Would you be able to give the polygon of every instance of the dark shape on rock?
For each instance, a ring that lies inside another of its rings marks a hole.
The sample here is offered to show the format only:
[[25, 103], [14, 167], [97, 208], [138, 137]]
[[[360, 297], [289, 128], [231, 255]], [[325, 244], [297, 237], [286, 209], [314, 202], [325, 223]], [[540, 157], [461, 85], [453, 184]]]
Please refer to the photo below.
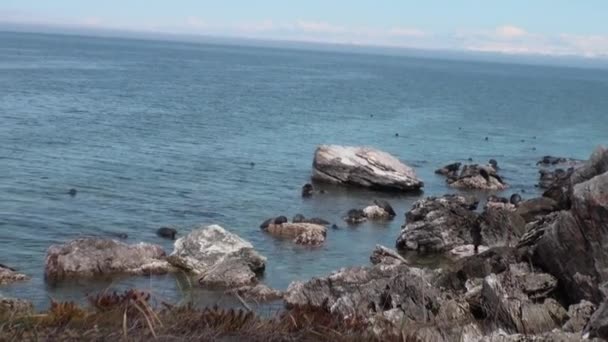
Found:
[[458, 178], [458, 171], [459, 171], [462, 164], [460, 162], [456, 162], [456, 163], [449, 164], [441, 168], [436, 170], [435, 173], [438, 174], [442, 175], [454, 180]]
[[314, 191], [312, 184], [308, 183], [302, 187], [302, 197], [306, 197], [304, 198], [310, 197], [313, 195]]
[[522, 197], [519, 194], [515, 193], [511, 195], [509, 202], [514, 205], [516, 206], [522, 201]]
[[366, 216], [363, 210], [361, 209], [352, 209], [350, 210], [349, 210], [345, 218], [343, 219], [348, 223], [355, 224], [360, 223], [366, 221]]
[[381, 208], [388, 213], [390, 217], [392, 217], [396, 216], [396, 214], [394, 210], [388, 201], [380, 199], [375, 199], [372, 203]]
[[473, 160], [474, 159], [470, 157], [469, 156], [468, 161], [472, 162]]
[[441, 169], [435, 172], [442, 174], [446, 174], [448, 184], [453, 187], [463, 189], [504, 190], [507, 186], [499, 175], [497, 174], [496, 169], [490, 166], [485, 166], [474, 164], [469, 165], [465, 165], [460, 172], [461, 173]]
[[508, 199], [504, 197], [500, 197], [495, 195], [491, 195], [487, 197], [487, 202], [494, 203], [505, 203], [503, 204], [509, 203], [509, 199]]
[[498, 164], [496, 160], [495, 159], [491, 159], [490, 158], [489, 163], [494, 169], [494, 170], [498, 170]]
[[128, 239], [128, 234], [124, 233], [114, 233], [113, 235], [118, 238], [121, 239]]
[[307, 223], [321, 225], [325, 226], [330, 224], [330, 222], [321, 218], [313, 217], [315, 218], [306, 219], [302, 222]]
[[280, 217], [276, 217], [273, 222], [276, 225], [280, 225], [288, 222], [288, 221], [287, 217], [283, 216], [278, 216]]
[[305, 216], [301, 214], [297, 214], [292, 218], [292, 222], [295, 223], [301, 223], [306, 221]]
[[68, 193], [71, 197], [75, 197], [77, 194], [77, 190], [73, 188], [69, 190]]
[[160, 237], [167, 238], [173, 240], [175, 240], [175, 238], [177, 234], [177, 230], [173, 228], [169, 227], [162, 227], [157, 230], [157, 235]]
[[270, 218], [266, 220], [260, 225], [260, 227], [262, 230], [266, 230], [271, 223], [274, 223], [275, 218]]

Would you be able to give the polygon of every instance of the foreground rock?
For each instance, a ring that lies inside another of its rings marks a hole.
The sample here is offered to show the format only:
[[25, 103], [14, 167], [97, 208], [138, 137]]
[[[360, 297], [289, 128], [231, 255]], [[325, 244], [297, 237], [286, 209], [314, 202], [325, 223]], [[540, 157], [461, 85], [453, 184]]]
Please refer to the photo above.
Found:
[[417, 201], [412, 208], [406, 215], [406, 222], [398, 239], [396, 245], [398, 249], [416, 251], [422, 253], [439, 253], [446, 252], [457, 246], [473, 243], [472, 230], [477, 224], [477, 214], [473, 212], [474, 207], [473, 202], [463, 196], [455, 195], [445, 195], [441, 197], [430, 197]]
[[517, 208], [516, 213], [522, 217], [526, 222], [531, 222], [536, 220], [541, 217], [545, 216], [560, 209], [559, 204], [554, 200], [550, 198], [544, 197], [538, 197], [521, 202]]
[[407, 261], [400, 255], [395, 251], [384, 246], [376, 245], [376, 246], [370, 258], [371, 263], [374, 265], [380, 264], [391, 265], [407, 264]]
[[144, 243], [130, 245], [115, 240], [99, 238], [80, 238], [61, 245], [52, 245], [47, 251], [45, 262], [45, 276], [47, 280], [58, 281], [67, 278], [102, 276], [116, 274], [130, 274], [137, 275], [164, 274], [174, 270], [165, 259], [165, 253], [161, 246]]
[[200, 285], [214, 287], [237, 287], [256, 284], [257, 280], [256, 274], [264, 271], [266, 259], [257, 252], [250, 243], [216, 225], [205, 227], [200, 227], [186, 236], [179, 239], [175, 242], [175, 249], [167, 260], [174, 266], [180, 268], [197, 277]]
[[312, 176], [314, 180], [331, 183], [365, 187], [380, 190], [405, 191], [415, 191], [423, 188], [423, 183], [416, 175], [413, 169], [401, 162], [393, 156], [385, 152], [371, 148], [363, 147], [355, 147], [332, 145], [322, 145], [317, 148], [314, 159]]
[[264, 231], [275, 237], [290, 239], [295, 243], [305, 245], [320, 245], [325, 241], [327, 233], [327, 228], [322, 225], [310, 223], [291, 223], [276, 224], [269, 224]]
[[16, 271], [16, 270], [4, 265], [0, 264], [0, 285], [10, 284], [11, 283], [28, 280], [30, 278], [25, 275], [17, 272]]
[[466, 165], [460, 170], [461, 163], [455, 163], [446, 166], [436, 171], [437, 174], [445, 175], [447, 177], [446, 182], [452, 187], [460, 189], [502, 190], [506, 189], [507, 185], [497, 173], [497, 170], [491, 165], [485, 166], [476, 164]]
[[608, 340], [608, 302], [603, 302], [600, 306], [590, 318], [588, 323], [584, 329], [583, 333], [586, 338], [600, 338], [604, 340]]
[[5, 298], [0, 295], [0, 319], [14, 317], [24, 316], [28, 315], [33, 314], [34, 310], [33, 302], [27, 300], [10, 298]]

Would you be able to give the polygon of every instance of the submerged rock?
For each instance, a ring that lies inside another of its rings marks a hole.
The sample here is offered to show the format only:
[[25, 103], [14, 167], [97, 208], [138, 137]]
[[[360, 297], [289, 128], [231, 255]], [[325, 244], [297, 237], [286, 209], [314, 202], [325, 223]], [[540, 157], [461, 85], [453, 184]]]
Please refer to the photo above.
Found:
[[412, 208], [406, 215], [406, 222], [396, 243], [397, 249], [417, 251], [423, 253], [441, 253], [446, 252], [457, 246], [474, 243], [470, 232], [477, 224], [477, 215], [471, 209], [470, 199], [457, 195], [445, 195], [441, 197], [430, 197], [417, 201]]
[[416, 175], [413, 169], [401, 162], [393, 156], [385, 152], [371, 148], [363, 147], [355, 147], [332, 145], [322, 145], [317, 148], [314, 159], [312, 176], [314, 180], [338, 184], [358, 186], [381, 190], [404, 191], [415, 191], [423, 187], [423, 183]]
[[0, 285], [3, 285], [12, 283], [16, 282], [29, 280], [29, 277], [23, 274], [18, 273], [16, 270], [7, 266], [0, 264]]
[[216, 225], [205, 227], [200, 227], [186, 236], [179, 239], [175, 242], [175, 249], [168, 259], [171, 264], [198, 277], [199, 284], [205, 286], [238, 287], [257, 283], [256, 273], [262, 273], [265, 267], [266, 258], [259, 254], [250, 243]]
[[102, 276], [121, 273], [138, 275], [159, 274], [164, 274], [174, 270], [165, 259], [165, 253], [161, 246], [144, 243], [130, 245], [115, 240], [99, 238], [80, 238], [61, 245], [52, 245], [47, 251], [45, 262], [45, 278], [50, 281], [57, 281], [67, 278]]

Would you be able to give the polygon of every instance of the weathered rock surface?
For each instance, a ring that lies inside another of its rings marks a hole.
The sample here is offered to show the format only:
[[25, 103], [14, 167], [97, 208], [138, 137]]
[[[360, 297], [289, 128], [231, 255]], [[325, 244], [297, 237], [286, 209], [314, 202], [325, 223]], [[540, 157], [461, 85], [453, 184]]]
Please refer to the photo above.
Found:
[[534, 221], [540, 217], [544, 216], [548, 214], [559, 210], [560, 208], [558, 203], [554, 200], [550, 198], [544, 197], [538, 197], [521, 202], [517, 208], [516, 213], [522, 217], [526, 222], [530, 222]]
[[173, 265], [198, 277], [199, 283], [204, 286], [238, 287], [257, 283], [256, 273], [261, 273], [265, 269], [266, 258], [259, 254], [250, 243], [216, 225], [201, 227], [176, 241], [173, 253], [168, 257], [168, 261]]
[[282, 292], [271, 288], [263, 284], [258, 284], [254, 286], [245, 286], [229, 290], [225, 292], [228, 294], [237, 294], [244, 299], [252, 300], [258, 302], [271, 301], [280, 299], [284, 296]]
[[322, 244], [325, 240], [327, 232], [327, 228], [321, 225], [309, 223], [285, 223], [281, 224], [270, 224], [265, 230], [266, 232], [275, 237], [281, 238], [292, 239], [296, 244], [311, 245], [317, 245]]
[[588, 301], [584, 300], [579, 303], [571, 305], [568, 310], [568, 315], [569, 319], [562, 328], [563, 331], [568, 332], [574, 333], [581, 332], [587, 325], [592, 315], [597, 309], [596, 305]]
[[164, 274], [173, 270], [171, 266], [165, 259], [165, 253], [161, 246], [144, 243], [129, 245], [115, 240], [99, 238], [80, 238], [61, 245], [52, 245], [47, 251], [45, 262], [45, 278], [50, 281], [57, 281], [67, 278], [102, 276], [122, 273], [138, 275], [157, 274]]
[[0, 285], [10, 284], [11, 283], [28, 280], [30, 278], [29, 277], [23, 274], [18, 273], [16, 270], [7, 266], [0, 264]]
[[490, 207], [483, 212], [479, 219], [479, 227], [481, 235], [481, 244], [489, 247], [502, 246], [516, 246], [519, 241], [519, 239], [525, 232], [525, 228], [526, 222], [519, 214], [508, 209], [494, 208]]
[[407, 264], [407, 261], [397, 252], [391, 249], [381, 245], [376, 245], [376, 246], [370, 257], [370, 260], [373, 265], [381, 264], [390, 265]]
[[21, 299], [7, 298], [0, 296], [0, 319], [6, 318], [23, 316], [33, 314], [34, 310], [33, 302]]
[[406, 222], [396, 243], [397, 249], [417, 251], [423, 253], [440, 253], [448, 251], [457, 246], [474, 243], [470, 232], [477, 223], [477, 216], [471, 209], [471, 201], [463, 196], [455, 195], [445, 195], [441, 197], [430, 197], [417, 201], [412, 208], [406, 215]]
[[593, 314], [590, 319], [583, 331], [583, 335], [587, 338], [600, 338], [604, 340], [608, 340], [608, 302], [604, 301], [599, 307]]
[[286, 305], [290, 307], [303, 307], [310, 306], [324, 309], [344, 317], [350, 317], [355, 314], [366, 314], [370, 312], [381, 312], [397, 308], [402, 310], [405, 320], [424, 322], [428, 321], [438, 313], [441, 305], [440, 301], [441, 295], [425, 278], [422, 270], [402, 265], [389, 265], [380, 264], [370, 267], [360, 267], [344, 268], [331, 274], [327, 277], [315, 278], [306, 282], [294, 282], [290, 284], [284, 297]]
[[415, 191], [423, 187], [423, 183], [416, 175], [413, 169], [401, 162], [393, 156], [385, 152], [371, 148], [363, 147], [355, 147], [332, 145], [323, 145], [318, 147], [315, 153], [312, 178], [317, 181], [348, 185], [358, 186], [382, 190], [405, 191]]
[[345, 217], [342, 218], [348, 223], [351, 224], [358, 224], [367, 221], [366, 213], [365, 213], [363, 209], [352, 209], [347, 212], [347, 213]]
[[462, 189], [500, 190], [506, 189], [508, 186], [497, 173], [497, 171], [491, 166], [486, 166], [473, 164], [471, 165], [465, 165], [458, 176], [454, 178], [453, 173], [448, 176], [447, 181], [449, 185], [455, 188]]

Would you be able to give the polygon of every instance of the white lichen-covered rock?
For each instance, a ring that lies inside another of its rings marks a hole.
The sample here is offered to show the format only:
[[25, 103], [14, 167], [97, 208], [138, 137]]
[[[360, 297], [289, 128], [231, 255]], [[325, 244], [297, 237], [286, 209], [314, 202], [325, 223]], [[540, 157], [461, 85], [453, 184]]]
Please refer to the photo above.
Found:
[[28, 280], [30, 278], [26, 276], [26, 275], [18, 273], [17, 271], [7, 266], [0, 264], [0, 285], [10, 284], [11, 283]]
[[448, 250], [447, 257], [454, 261], [470, 257], [479, 253], [482, 253], [490, 249], [486, 246], [478, 246], [477, 251], [475, 251], [475, 246], [472, 244], [468, 244], [466, 245], [462, 245], [455, 247], [449, 251]]
[[198, 277], [199, 284], [205, 286], [238, 287], [257, 283], [256, 273], [262, 272], [265, 267], [266, 258], [259, 254], [249, 242], [217, 225], [198, 228], [186, 236], [176, 240], [173, 253], [169, 256], [168, 260], [171, 264], [188, 272]]
[[508, 187], [492, 166], [487, 166], [474, 164], [472, 165], [466, 165], [457, 177], [447, 179], [448, 184], [452, 187], [460, 189], [469, 189], [492, 190], [503, 190]]
[[338, 184], [351, 185], [383, 190], [411, 191], [418, 190], [423, 187], [423, 183], [416, 175], [413, 169], [401, 162], [395, 157], [385, 152], [373, 148], [332, 145], [322, 145], [317, 148], [314, 159], [312, 176], [313, 180]]
[[80, 238], [61, 245], [52, 245], [47, 251], [45, 262], [45, 276], [47, 280], [54, 281], [70, 278], [101, 276], [116, 274], [132, 274], [136, 275], [163, 274], [170, 272], [174, 269], [165, 259], [165, 253], [161, 246], [145, 243], [130, 245], [115, 240], [99, 238]]
[[310, 223], [291, 223], [287, 222], [280, 224], [269, 224], [264, 230], [271, 235], [280, 238], [292, 239], [294, 243], [305, 245], [317, 245], [321, 244], [326, 240], [327, 228], [322, 225]]

